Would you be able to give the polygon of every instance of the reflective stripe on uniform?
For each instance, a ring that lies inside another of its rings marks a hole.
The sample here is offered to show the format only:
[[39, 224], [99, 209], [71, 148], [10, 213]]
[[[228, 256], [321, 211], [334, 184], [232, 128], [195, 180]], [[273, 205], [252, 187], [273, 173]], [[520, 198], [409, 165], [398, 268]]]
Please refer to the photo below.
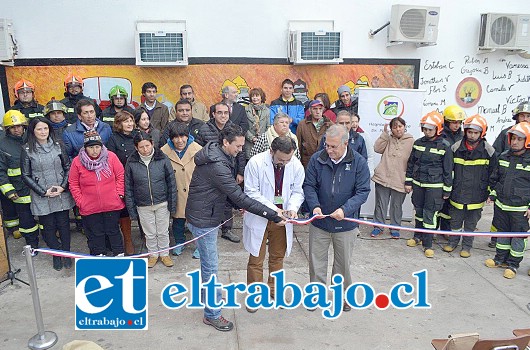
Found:
[[21, 168], [8, 168], [7, 171], [7, 175], [12, 177], [15, 176], [20, 176], [21, 174]]
[[446, 151], [444, 150], [440, 150], [432, 148], [428, 151], [431, 153], [437, 154], [440, 155], [444, 155]]
[[504, 160], [499, 160], [499, 165], [505, 167], [509, 167], [509, 162]]
[[413, 178], [405, 178], [405, 181], [408, 182], [412, 182], [413, 180]]
[[14, 227], [19, 226], [19, 219], [16, 219], [12, 220], [4, 220], [4, 224], [7, 228], [11, 228]]
[[443, 191], [447, 192], [451, 192], [452, 190], [452, 186], [445, 186], [444, 184], [443, 189]]
[[8, 183], [0, 186], [0, 190], [4, 195], [8, 192], [10, 191], [14, 191], [15, 190], [14, 186], [10, 183]]
[[[467, 204], [467, 209], [470, 210], [474, 210], [479, 209], [484, 207], [485, 203], [483, 201], [482, 203], [474, 204]], [[460, 210], [463, 210], [465, 205], [463, 204], [458, 203], [451, 200], [449, 200], [450, 204], [454, 207]]]
[[23, 196], [18, 198], [12, 201], [15, 203], [22, 204], [27, 204], [31, 203], [31, 198], [28, 194], [28, 196]]
[[32, 113], [28, 114], [28, 118], [43, 117], [45, 116], [42, 113], [38, 112], [36, 113]]
[[424, 183], [420, 183], [420, 182], [413, 179], [412, 182], [416, 185], [420, 187], [427, 188], [440, 188], [444, 187], [444, 184], [442, 183], [436, 183], [432, 184]]
[[528, 241], [526, 237], [523, 241], [523, 247], [521, 251], [516, 251], [512, 249], [510, 249], [510, 255], [514, 256], [515, 257], [523, 257], [526, 249], [527, 247], [527, 243]]
[[423, 221], [423, 218], [421, 217], [415, 216], [415, 219], [419, 221]]
[[426, 150], [427, 149], [423, 146], [415, 145], [413, 145], [413, 148], [419, 151], [423, 151], [422, 152]]
[[522, 164], [516, 164], [516, 169], [520, 170], [529, 171], [530, 173], [530, 165], [528, 165], [524, 167], [523, 166]]
[[474, 166], [487, 165], [489, 164], [489, 160], [487, 159], [467, 160], [462, 159], [464, 158], [454, 158], [454, 163], [456, 164], [460, 164], [466, 166]]
[[39, 229], [39, 225], [37, 224], [31, 228], [27, 229], [19, 228], [19, 231], [24, 234], [32, 233], [38, 230]]
[[509, 250], [511, 249], [511, 245], [509, 244], [503, 244], [497, 243], [496, 245], [496, 249], [503, 250]]
[[75, 111], [75, 109], [73, 108], [67, 108], [67, 113], [74, 113]]
[[114, 122], [115, 118], [111, 116], [105, 116], [101, 119], [105, 122]]
[[522, 206], [512, 206], [506, 205], [501, 202], [497, 199], [495, 202], [495, 205], [504, 211], [517, 212], [524, 212], [528, 210], [528, 205]]
[[423, 224], [424, 228], [430, 229], [434, 229], [433, 230], [437, 228], [437, 217], [438, 217], [440, 213], [437, 211], [435, 211], [433, 217], [433, 222], [432, 224], [428, 224], [424, 222]]
[[496, 192], [497, 191], [493, 189], [493, 190], [490, 191], [490, 196], [492, 196], [496, 197], [497, 196]]
[[451, 216], [445, 213], [441, 212], [437, 215], [440, 217], [444, 219], [449, 220], [451, 219]]

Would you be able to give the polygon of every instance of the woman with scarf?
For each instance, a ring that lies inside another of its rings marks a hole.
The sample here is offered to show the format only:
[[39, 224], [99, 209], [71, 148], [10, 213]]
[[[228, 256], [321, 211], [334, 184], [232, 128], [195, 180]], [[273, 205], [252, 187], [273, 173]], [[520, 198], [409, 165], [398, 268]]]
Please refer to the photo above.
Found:
[[[41, 232], [44, 239], [49, 248], [57, 250], [70, 251], [69, 210], [73, 208], [75, 202], [68, 190], [68, 175], [70, 167], [70, 160], [63, 145], [58, 141], [56, 136], [52, 130], [52, 124], [47, 118], [37, 117], [31, 120], [27, 132], [27, 142], [23, 147], [21, 159], [21, 165], [22, 179], [30, 189], [31, 202], [30, 206], [32, 214], [38, 217], [39, 223], [42, 228]], [[64, 267], [68, 270], [72, 265], [72, 261], [69, 257], [63, 259], [59, 256], [53, 256], [53, 268], [58, 271]], [[57, 231], [60, 237], [55, 236]]]
[[[250, 153], [250, 157], [263, 152], [270, 150], [270, 146], [275, 138], [279, 136], [287, 136], [291, 138], [298, 144], [297, 136], [290, 131], [290, 117], [286, 114], [282, 112], [278, 112], [274, 117], [273, 121], [273, 125], [268, 128], [257, 140], [254, 144], [252, 148]], [[301, 159], [301, 155], [297, 147], [294, 154], [298, 159]]]
[[91, 255], [101, 256], [106, 255], [106, 238], [108, 238], [113, 256], [124, 256], [123, 241], [119, 226], [120, 212], [125, 206], [124, 201], [124, 168], [116, 155], [108, 150], [103, 144], [100, 135], [94, 130], [84, 132], [84, 145], [72, 163], [69, 176], [69, 185], [71, 193], [78, 207], [83, 220], [83, 224], [86, 234]]
[[245, 109], [247, 116], [249, 128], [245, 136], [245, 149], [247, 161], [251, 156], [251, 152], [252, 148], [260, 136], [261, 135], [266, 132], [270, 125], [270, 108], [265, 104], [266, 98], [265, 92], [260, 88], [252, 88], [249, 93], [251, 103], [245, 107]]

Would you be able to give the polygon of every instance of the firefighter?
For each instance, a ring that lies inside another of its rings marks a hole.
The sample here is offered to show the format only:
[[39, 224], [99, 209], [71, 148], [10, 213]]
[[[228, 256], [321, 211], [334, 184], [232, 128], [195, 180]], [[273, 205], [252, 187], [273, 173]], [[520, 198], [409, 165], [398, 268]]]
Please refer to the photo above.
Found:
[[[507, 133], [507, 142], [510, 148], [499, 155], [498, 160], [495, 164], [489, 184], [491, 189], [488, 202], [494, 202], [494, 212], [492, 226], [499, 232], [525, 232], [530, 229], [528, 220], [530, 212], [530, 151], [530, 123], [522, 122], [513, 126]], [[504, 277], [510, 279], [514, 278], [525, 251], [527, 238], [514, 238], [499, 236], [497, 240], [495, 258], [485, 260], [486, 266], [491, 268], [505, 266]]]
[[67, 109], [64, 104], [56, 100], [50, 100], [46, 105], [43, 112], [45, 116], [51, 123], [51, 124], [57, 140], [63, 140], [63, 134], [64, 130], [69, 124], [65, 117]]
[[[438, 212], [442, 209], [444, 201], [449, 197], [452, 187], [452, 176], [453, 158], [449, 143], [441, 136], [443, 125], [443, 116], [436, 110], [425, 115], [420, 121], [421, 129], [425, 136], [415, 141], [407, 165], [405, 184], [406, 193], [412, 192], [412, 202], [415, 209], [415, 228], [436, 229]], [[433, 235], [429, 233], [424, 234], [415, 232], [414, 237], [406, 241], [408, 246], [413, 247], [422, 242], [425, 256], [431, 259], [434, 255], [432, 244]]]
[[128, 94], [125, 88], [121, 86], [117, 85], [110, 89], [109, 96], [110, 106], [102, 111], [101, 120], [106, 123], [113, 127], [114, 123], [114, 117], [118, 111], [125, 110], [134, 116], [134, 109], [128, 106], [127, 103]]
[[[451, 146], [463, 139], [462, 123], [466, 117], [466, 115], [462, 108], [456, 105], [449, 105], [444, 109], [443, 114], [444, 121], [443, 130], [441, 136], [448, 141]], [[445, 201], [442, 209], [439, 213], [439, 226], [440, 230], [447, 231], [451, 231], [449, 210], [450, 206], [448, 201]]]
[[5, 129], [5, 135], [0, 142], [0, 189], [3, 195], [13, 202], [19, 221], [19, 231], [24, 236], [26, 243], [33, 248], [37, 248], [39, 240], [38, 235], [39, 226], [34, 219], [30, 209], [30, 191], [23, 181], [21, 176], [20, 161], [25, 130], [27, 126], [27, 119], [19, 110], [10, 110], [3, 116], [3, 125]]
[[17, 82], [14, 87], [14, 92], [16, 99], [14, 105], [9, 109], [13, 110], [17, 110], [24, 114], [27, 119], [29, 119], [40, 116], [41, 118], [43, 115], [43, 110], [44, 106], [38, 104], [35, 98], [35, 90], [34, 85], [30, 82], [26, 80], [22, 79]]
[[[462, 231], [462, 225], [465, 232], [473, 232], [476, 228], [477, 224], [481, 217], [482, 209], [489, 195], [488, 186], [489, 178], [496, 160], [495, 150], [485, 139], [487, 124], [486, 119], [477, 114], [466, 119], [463, 124], [464, 136], [462, 140], [458, 141], [451, 147], [453, 154], [453, 188], [449, 200], [449, 210], [451, 231], [456, 232]], [[470, 257], [470, 251], [474, 240], [474, 236], [464, 236], [462, 240], [462, 249], [459, 256], [466, 258]], [[449, 236], [448, 244], [443, 247], [444, 252], [452, 252], [457, 246], [462, 236]]]
[[78, 118], [75, 108], [78, 101], [82, 99], [87, 99], [92, 100], [95, 107], [96, 117], [100, 118], [102, 112], [97, 102], [91, 98], [83, 95], [83, 88], [84, 86], [83, 79], [77, 75], [73, 74], [69, 74], [66, 78], [64, 82], [65, 92], [64, 94], [65, 98], [59, 102], [63, 103], [67, 107], [67, 111], [66, 118], [69, 124], [75, 124]]
[[[517, 124], [524, 121], [530, 122], [530, 101], [521, 101], [512, 111], [512, 118], [515, 122]], [[494, 142], [493, 145], [498, 157], [501, 153], [510, 149], [508, 141], [507, 133], [513, 126], [509, 126], [501, 131]], [[494, 248], [496, 245], [496, 237], [492, 237], [488, 245], [490, 248]], [[496, 228], [492, 227], [492, 231]]]

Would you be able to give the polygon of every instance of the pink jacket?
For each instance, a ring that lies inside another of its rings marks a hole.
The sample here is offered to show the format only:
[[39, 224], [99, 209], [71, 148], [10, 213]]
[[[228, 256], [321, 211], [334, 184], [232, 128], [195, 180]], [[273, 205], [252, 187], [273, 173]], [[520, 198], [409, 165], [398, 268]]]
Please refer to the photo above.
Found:
[[124, 170], [123, 166], [117, 157], [113, 152], [109, 151], [108, 161], [110, 169], [112, 173], [110, 177], [105, 177], [102, 173], [101, 181], [97, 181], [96, 172], [87, 170], [80, 162], [79, 156], [75, 157], [71, 165], [69, 176], [69, 189], [79, 209], [82, 216], [105, 212], [120, 210], [125, 207], [124, 201], [119, 196], [124, 196]]

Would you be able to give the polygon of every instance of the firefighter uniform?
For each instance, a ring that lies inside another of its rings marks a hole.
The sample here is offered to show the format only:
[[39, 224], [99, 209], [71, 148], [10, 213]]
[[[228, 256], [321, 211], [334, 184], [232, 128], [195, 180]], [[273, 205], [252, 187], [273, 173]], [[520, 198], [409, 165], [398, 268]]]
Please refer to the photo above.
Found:
[[[457, 142], [452, 146], [454, 167], [453, 168], [453, 187], [449, 201], [450, 205], [449, 209], [451, 232], [461, 232], [462, 228], [467, 232], [473, 232], [481, 216], [482, 209], [489, 193], [488, 187], [489, 179], [496, 161], [495, 149], [484, 139], [487, 126], [485, 119], [477, 115], [469, 118], [464, 123], [464, 128], [471, 128], [480, 127], [482, 133], [474, 149], [467, 144], [467, 138]], [[473, 236], [463, 236], [461, 257], [469, 257], [474, 238]], [[461, 236], [449, 236], [448, 245], [443, 248], [444, 251], [449, 252], [453, 251], [459, 243]]]
[[31, 119], [37, 117], [42, 117], [44, 116], [43, 112], [44, 106], [39, 104], [35, 101], [32, 101], [28, 106], [24, 106], [21, 102], [17, 100], [14, 105], [9, 109], [13, 110], [17, 110], [24, 114], [26, 118]]
[[[412, 202], [415, 209], [415, 216], [416, 228], [436, 229], [438, 212], [442, 209], [444, 202], [443, 196], [449, 196], [452, 189], [452, 168], [453, 158], [449, 143], [443, 138], [438, 136], [432, 139], [423, 137], [415, 141], [407, 166], [405, 185], [413, 187], [412, 198]], [[432, 234], [427, 234], [415, 233], [414, 236], [416, 243], [422, 242], [425, 249], [432, 249]]]

